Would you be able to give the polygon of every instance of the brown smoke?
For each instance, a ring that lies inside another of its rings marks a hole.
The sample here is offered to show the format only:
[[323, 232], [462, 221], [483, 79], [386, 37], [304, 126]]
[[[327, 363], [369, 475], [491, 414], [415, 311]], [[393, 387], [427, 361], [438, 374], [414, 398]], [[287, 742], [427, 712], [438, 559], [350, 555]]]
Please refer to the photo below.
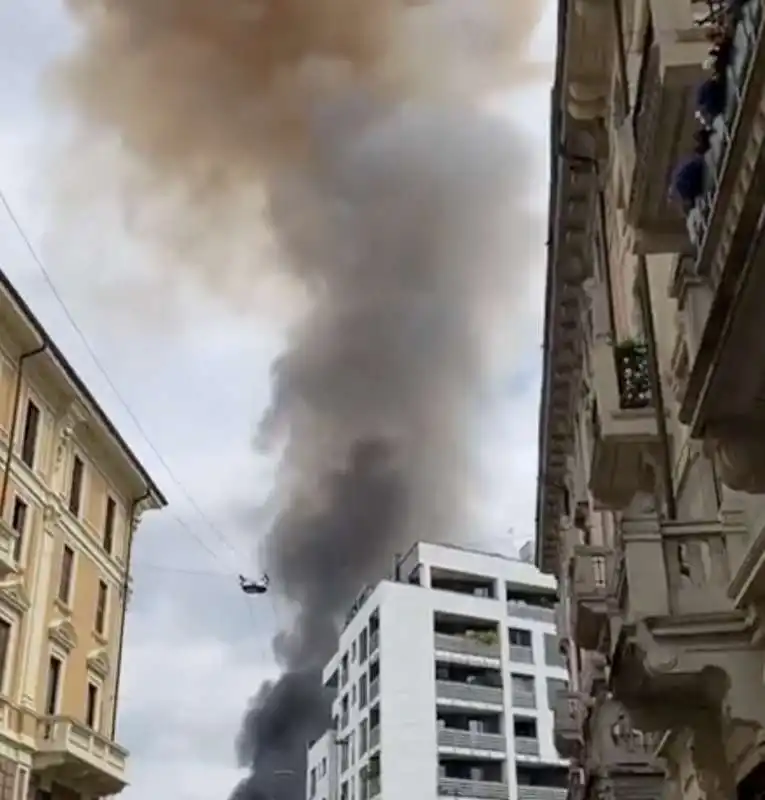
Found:
[[[537, 3], [511, 0], [435, 0], [431, 3], [355, 0], [68, 0], [85, 36], [78, 50], [54, 73], [57, 90], [77, 111], [89, 141], [118, 141], [119, 162], [98, 182], [116, 180], [135, 230], [164, 248], [165, 263], [238, 304], [275, 269], [288, 278], [302, 313], [274, 370], [272, 401], [261, 428], [263, 446], [277, 448], [282, 460], [274, 493], [280, 512], [261, 550], [275, 588], [299, 608], [292, 628], [277, 635], [273, 646], [285, 673], [276, 684], [262, 687], [245, 719], [238, 750], [253, 774], [236, 790], [236, 800], [302, 800], [305, 744], [328, 724], [328, 705], [317, 675], [332, 650], [343, 613], [364, 582], [379, 578], [414, 538], [449, 539], [465, 534], [472, 453], [469, 440], [489, 371], [487, 352], [500, 329], [511, 339], [514, 317], [522, 316], [529, 262], [539, 224], [526, 210], [530, 189], [530, 154], [513, 129], [482, 112], [472, 101], [475, 91], [526, 81], [535, 71], [524, 64], [524, 48], [541, 12]], [[280, 250], [272, 265], [246, 248], [265, 219]]]

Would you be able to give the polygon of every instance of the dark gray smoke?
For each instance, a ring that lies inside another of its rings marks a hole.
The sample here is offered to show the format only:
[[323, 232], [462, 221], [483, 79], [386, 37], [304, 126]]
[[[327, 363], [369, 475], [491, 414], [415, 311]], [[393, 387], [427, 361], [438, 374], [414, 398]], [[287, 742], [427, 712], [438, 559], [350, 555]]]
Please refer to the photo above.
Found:
[[[456, 31], [467, 31], [473, 82], [484, 40], [470, 24], [496, 18], [487, 47], [492, 54], [506, 46], [516, 64], [538, 10], [528, 3], [512, 8], [524, 18], [492, 17], [478, 0], [409, 7], [390, 0], [360, 3], [356, 0], [116, 0], [71, 0], [88, 33], [81, 49], [57, 76], [93, 135], [118, 133], [124, 149], [118, 175], [134, 170], [129, 199], [144, 198], [146, 209], [164, 208], [162, 218], [150, 227], [164, 245], [190, 257], [189, 241], [200, 242], [199, 257], [173, 262], [235, 301], [268, 272], [256, 252], [234, 276], [224, 259], [231, 236], [243, 238], [258, 221], [241, 215], [253, 185], [265, 191], [266, 218], [281, 249], [278, 268], [292, 286], [300, 320], [289, 330], [287, 350], [274, 367], [272, 403], [261, 425], [261, 443], [282, 457], [273, 497], [280, 512], [262, 544], [262, 557], [275, 589], [297, 609], [293, 624], [273, 641], [282, 677], [260, 689], [246, 715], [238, 743], [239, 758], [252, 772], [232, 796], [237, 800], [303, 800], [306, 744], [327, 729], [329, 705], [318, 674], [333, 650], [343, 616], [362, 586], [390, 572], [393, 556], [418, 539], [458, 539], [470, 523], [469, 500], [474, 494], [471, 437], [497, 348], [513, 349], [513, 316], [523, 315], [531, 252], [541, 228], [526, 208], [531, 192], [529, 154], [517, 133], [467, 99], [461, 73], [447, 56]], [[455, 10], [465, 17], [455, 28]]]

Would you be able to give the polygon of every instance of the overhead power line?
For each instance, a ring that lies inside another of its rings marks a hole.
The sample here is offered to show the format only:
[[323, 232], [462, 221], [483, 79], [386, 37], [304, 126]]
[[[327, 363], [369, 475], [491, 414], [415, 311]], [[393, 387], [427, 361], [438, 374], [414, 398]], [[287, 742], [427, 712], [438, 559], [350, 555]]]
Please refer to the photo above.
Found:
[[[87, 351], [92, 361], [133, 423], [148, 447], [165, 471], [170, 480], [183, 495], [205, 525], [235, 558], [237, 563], [242, 561], [242, 555], [201, 508], [193, 496], [176, 475], [151, 439], [129, 404], [121, 393], [63, 299], [49, 273], [14, 211], [4, 191], [0, 187], [0, 201], [15, 229], [23, 242], [28, 253], [40, 271], [51, 292]], [[220, 555], [212, 550], [203, 539], [171, 512], [171, 514], [194, 539], [214, 558], [220, 560]]]

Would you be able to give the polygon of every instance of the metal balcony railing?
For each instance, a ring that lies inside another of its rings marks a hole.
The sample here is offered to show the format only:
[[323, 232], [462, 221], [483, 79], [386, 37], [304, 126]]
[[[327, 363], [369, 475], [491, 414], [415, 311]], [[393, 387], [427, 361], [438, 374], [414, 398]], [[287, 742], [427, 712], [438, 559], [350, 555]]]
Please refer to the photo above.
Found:
[[538, 738], [526, 737], [514, 737], [515, 747], [514, 747], [516, 755], [534, 756], [538, 756], [540, 752], [540, 747]]
[[503, 705], [503, 688], [468, 683], [447, 681], [436, 681], [436, 695], [438, 699], [485, 704]]
[[462, 779], [439, 777], [438, 782], [438, 793], [440, 797], [451, 797], [474, 798], [478, 800], [507, 800], [509, 796], [509, 786], [506, 782], [477, 781]]
[[436, 633], [434, 637], [434, 645], [436, 650], [457, 654], [499, 659], [501, 654], [499, 640], [492, 641], [488, 636], [485, 640], [474, 636], [458, 636]]
[[519, 785], [517, 788], [517, 794], [518, 800], [565, 800], [567, 793], [567, 789], [556, 787], [530, 786]]
[[531, 709], [536, 708], [536, 697], [534, 692], [518, 688], [513, 686], [511, 693], [511, 698], [512, 706], [516, 708]]
[[449, 728], [443, 728], [438, 731], [438, 744], [443, 747], [476, 750], [500, 752], [504, 753], [506, 749], [506, 740], [504, 734], [485, 733]]
[[519, 601], [512, 600], [507, 602], [507, 612], [510, 616], [549, 623], [555, 622], [555, 609], [532, 605]]
[[370, 729], [369, 736], [369, 750], [372, 750], [380, 745], [380, 726], [378, 725], [375, 727]]
[[[765, 4], [762, 0], [749, 0], [741, 6], [740, 17], [734, 29], [732, 57], [726, 72], [726, 86], [727, 94], [725, 110], [713, 123], [710, 147], [704, 157], [706, 167], [704, 192], [688, 216], [688, 228], [690, 237], [698, 252], [703, 247], [706, 237], [708, 226], [717, 202], [717, 194], [722, 174], [726, 167], [730, 145], [737, 133], [739, 111], [744, 95], [757, 43], [758, 34]], [[712, 276], [713, 280], [719, 276]]]
[[622, 410], [630, 410], [646, 408], [652, 406], [652, 391], [647, 348], [645, 344], [638, 342], [625, 342], [614, 347], [614, 355], [619, 396], [619, 405]]
[[533, 651], [532, 647], [529, 647], [517, 645], [510, 645], [510, 659], [512, 662], [528, 664], [533, 663]]

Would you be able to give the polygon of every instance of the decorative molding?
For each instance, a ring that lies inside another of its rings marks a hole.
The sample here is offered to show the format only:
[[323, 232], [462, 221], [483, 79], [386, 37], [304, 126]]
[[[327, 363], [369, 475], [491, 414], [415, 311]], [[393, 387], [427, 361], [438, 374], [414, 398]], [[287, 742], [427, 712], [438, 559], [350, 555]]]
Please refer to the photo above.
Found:
[[44, 528], [49, 529], [54, 527], [60, 522], [62, 515], [62, 510], [60, 502], [58, 499], [51, 496], [43, 507], [43, 514]]
[[111, 670], [111, 663], [107, 652], [105, 648], [100, 648], [89, 653], [87, 660], [87, 666], [93, 673], [103, 679], [107, 677]]
[[26, 592], [25, 588], [21, 579], [17, 577], [13, 579], [0, 582], [0, 605], [3, 605], [21, 615], [27, 612], [31, 606], [31, 602]]
[[55, 643], [61, 647], [68, 653], [77, 647], [78, 643], [78, 639], [76, 630], [73, 624], [69, 620], [61, 618], [50, 624], [48, 630], [49, 638]]

